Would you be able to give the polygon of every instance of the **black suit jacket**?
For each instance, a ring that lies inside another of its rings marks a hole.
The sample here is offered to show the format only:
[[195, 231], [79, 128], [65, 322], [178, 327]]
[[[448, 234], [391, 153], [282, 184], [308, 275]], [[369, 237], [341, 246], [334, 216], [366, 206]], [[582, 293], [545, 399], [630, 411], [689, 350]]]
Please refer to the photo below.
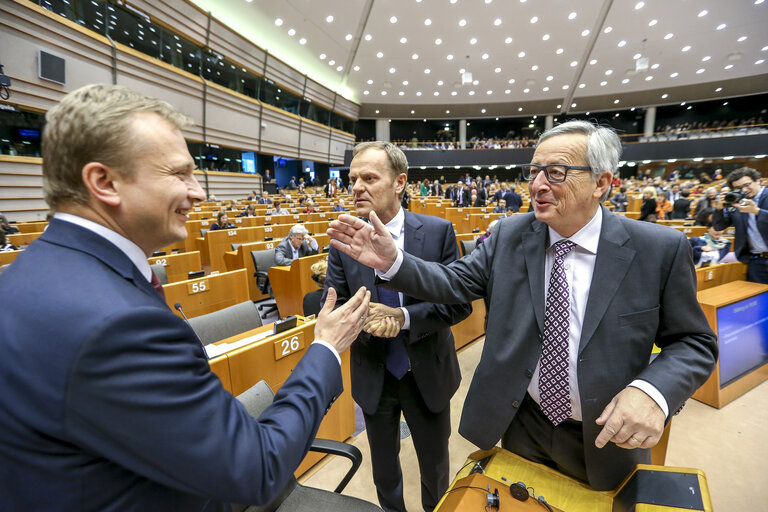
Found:
[[[637, 463], [650, 463], [650, 450], [625, 450], [611, 443], [599, 450], [593, 444], [602, 427], [594, 422], [612, 398], [636, 378], [648, 381], [664, 395], [671, 413], [675, 413], [712, 372], [717, 354], [716, 340], [696, 299], [696, 280], [689, 243], [680, 231], [618, 216], [603, 208], [603, 223], [582, 330], [577, 368], [582, 407], [584, 454], [589, 482], [596, 490], [613, 489]], [[458, 432], [483, 450], [493, 447], [507, 430], [523, 400], [541, 354], [545, 299], [545, 251], [548, 244], [548, 228], [531, 213], [500, 219], [492, 236], [467, 256], [447, 266], [419, 260], [408, 253], [389, 287], [424, 300], [447, 303], [463, 303], [485, 297], [488, 304], [487, 329], [485, 346], [466, 399]], [[661, 353], [649, 364], [653, 343], [661, 347]]]
[[[410, 329], [406, 331], [408, 356], [416, 383], [428, 408], [435, 412], [443, 410], [449, 403], [461, 380], [454, 342], [450, 327], [469, 316], [472, 310], [470, 302], [449, 306], [430, 303], [405, 295], [402, 303], [410, 315]], [[351, 348], [351, 374], [353, 398], [367, 414], [373, 414], [377, 410], [385, 375], [385, 348], [388, 341], [362, 332]], [[404, 252], [432, 261], [448, 264], [458, 258], [458, 248], [451, 223], [438, 217], [405, 212]], [[331, 247], [325, 285], [326, 293], [329, 286], [335, 288], [339, 298], [337, 305], [342, 304], [363, 285], [372, 292], [371, 302], [379, 302], [374, 271]]]
[[671, 219], [686, 219], [690, 214], [690, 207], [691, 201], [681, 196], [681, 197], [674, 202], [673, 207], [672, 215]]

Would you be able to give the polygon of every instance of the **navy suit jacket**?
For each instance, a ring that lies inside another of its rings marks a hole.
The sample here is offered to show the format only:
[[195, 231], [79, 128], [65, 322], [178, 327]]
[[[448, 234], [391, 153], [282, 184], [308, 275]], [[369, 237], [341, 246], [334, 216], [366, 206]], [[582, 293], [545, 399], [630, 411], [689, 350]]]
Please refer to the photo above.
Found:
[[[737, 259], [741, 262], [747, 264], [751, 258], [750, 248], [747, 242], [747, 232], [748, 214], [734, 209], [715, 210], [712, 221], [716, 230], [723, 230], [732, 225], [735, 227], [734, 251]], [[768, 187], [763, 187], [762, 191], [757, 204], [760, 209], [756, 219], [757, 227], [764, 241], [768, 244]]]
[[[716, 340], [696, 299], [696, 281], [689, 243], [683, 234], [665, 227], [624, 218], [603, 209], [603, 222], [578, 352], [577, 369], [583, 421], [582, 426], [587, 475], [591, 485], [600, 490], [613, 489], [637, 463], [650, 463], [650, 450], [625, 450], [610, 443], [600, 450], [593, 444], [602, 427], [594, 422], [613, 397], [637, 377], [654, 385], [666, 399], [671, 414], [676, 412], [713, 371], [717, 353]], [[406, 252], [401, 268], [387, 286], [424, 300], [453, 304], [486, 298], [488, 306], [487, 329], [484, 349], [465, 400], [459, 433], [482, 449], [490, 449], [502, 438], [523, 400], [541, 354], [545, 304], [545, 251], [548, 244], [548, 228], [531, 213], [500, 219], [492, 235], [467, 256], [447, 266], [419, 260]], [[662, 350], [649, 366], [654, 343]]]
[[[430, 303], [405, 295], [402, 304], [409, 311], [410, 323], [406, 346], [414, 378], [424, 401], [429, 409], [434, 412], [442, 411], [449, 403], [461, 380], [454, 340], [450, 327], [469, 316], [472, 310], [470, 302], [449, 306]], [[353, 398], [367, 414], [374, 414], [378, 407], [385, 376], [385, 351], [387, 340], [371, 336], [363, 331], [351, 347], [351, 377]], [[458, 258], [458, 249], [451, 222], [436, 217], [412, 213], [405, 210], [404, 251], [430, 261], [449, 263]], [[336, 290], [339, 298], [337, 304], [343, 303], [363, 285], [371, 292], [371, 302], [379, 302], [374, 271], [331, 247], [325, 285], [325, 292], [330, 286]]]
[[325, 347], [312, 345], [275, 397], [275, 402], [256, 422], [212, 373], [193, 330], [172, 312], [124, 253], [105, 239], [77, 225], [53, 219], [46, 230], [0, 277], [0, 377], [3, 391], [0, 395], [0, 498], [3, 511], [57, 510], [106, 511], [177, 511], [226, 510], [225, 502], [266, 503], [283, 489], [307, 451], [328, 406], [342, 390], [341, 371], [334, 355]]

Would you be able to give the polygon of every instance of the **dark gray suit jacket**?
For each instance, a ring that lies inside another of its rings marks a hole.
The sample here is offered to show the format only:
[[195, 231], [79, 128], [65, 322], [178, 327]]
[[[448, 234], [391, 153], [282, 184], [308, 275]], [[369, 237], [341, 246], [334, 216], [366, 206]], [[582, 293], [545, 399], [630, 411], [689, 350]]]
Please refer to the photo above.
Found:
[[[593, 445], [601, 427], [594, 422], [610, 400], [636, 377], [653, 384], [663, 395], [674, 414], [712, 372], [717, 354], [716, 340], [697, 301], [695, 276], [689, 244], [681, 232], [615, 215], [603, 208], [603, 223], [582, 332], [577, 369], [581, 400], [586, 468], [590, 484], [597, 489], [613, 489], [635, 464], [650, 462], [650, 450], [625, 450], [610, 443], [601, 450]], [[545, 295], [544, 270], [548, 233], [547, 226], [529, 214], [500, 219], [492, 236], [466, 257], [448, 266], [424, 262], [405, 253], [402, 267], [389, 285], [407, 294], [438, 303], [465, 303], [484, 296], [489, 306], [485, 346], [466, 398], [459, 433], [481, 448], [488, 449], [497, 443], [510, 425], [524, 396], [541, 353]], [[654, 342], [663, 350], [653, 362], [648, 365]]]
[[[279, 265], [290, 266], [293, 259], [292, 245], [291, 245], [289, 237], [285, 237], [278, 245], [275, 251], [275, 265]], [[299, 258], [303, 257], [318, 254], [318, 251], [313, 249], [309, 246], [308, 242], [304, 241], [298, 250]]]
[[[414, 377], [423, 398], [430, 411], [439, 412], [445, 408], [458, 387], [461, 378], [456, 355], [454, 340], [450, 327], [469, 316], [472, 310], [470, 301], [451, 306], [440, 305], [416, 299], [406, 295], [402, 301], [410, 316], [410, 328], [407, 332], [407, 349]], [[377, 410], [385, 375], [385, 349], [387, 341], [362, 332], [351, 348], [351, 374], [353, 398], [367, 414], [373, 414]], [[449, 263], [458, 258], [458, 248], [451, 223], [438, 217], [417, 214], [405, 211], [404, 251], [429, 261]], [[371, 302], [379, 302], [374, 271], [331, 247], [325, 285], [325, 290], [332, 286], [337, 292], [339, 299], [336, 305], [342, 304], [362, 286], [372, 291]]]

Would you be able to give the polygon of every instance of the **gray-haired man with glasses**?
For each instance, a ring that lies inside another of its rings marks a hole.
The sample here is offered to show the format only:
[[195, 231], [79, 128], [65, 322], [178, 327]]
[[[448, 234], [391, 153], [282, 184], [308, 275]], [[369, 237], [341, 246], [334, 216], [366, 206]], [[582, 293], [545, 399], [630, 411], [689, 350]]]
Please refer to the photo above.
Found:
[[[571, 121], [550, 129], [540, 136], [531, 164], [524, 167], [534, 212], [501, 219], [490, 237], [471, 254], [448, 265], [425, 262], [398, 250], [380, 220], [371, 214], [371, 225], [346, 215], [329, 225], [333, 246], [374, 269], [389, 287], [431, 302], [453, 304], [487, 298], [488, 318], [485, 346], [465, 402], [459, 432], [482, 449], [488, 449], [501, 440], [503, 447], [534, 461], [546, 464], [602, 490], [614, 488], [639, 463], [650, 463], [650, 449], [660, 440], [665, 424], [712, 372], [717, 354], [716, 340], [698, 304], [690, 246], [681, 232], [612, 214], [599, 204], [607, 197], [622, 147], [614, 130], [582, 121]], [[653, 343], [662, 351], [649, 365]]]

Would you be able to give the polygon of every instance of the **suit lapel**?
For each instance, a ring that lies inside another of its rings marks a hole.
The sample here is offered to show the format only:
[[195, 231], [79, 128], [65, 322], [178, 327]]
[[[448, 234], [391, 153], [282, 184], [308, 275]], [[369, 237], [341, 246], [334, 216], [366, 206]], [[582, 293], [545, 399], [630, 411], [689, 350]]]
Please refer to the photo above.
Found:
[[[405, 216], [404, 223], [404, 252], [420, 258], [423, 256], [424, 233], [421, 229], [423, 225], [417, 218], [408, 211], [404, 211]], [[410, 297], [403, 295], [403, 301], [404, 305], [410, 303]]]
[[628, 271], [636, 253], [634, 249], [625, 245], [629, 240], [629, 235], [622, 225], [619, 219], [604, 208], [603, 213], [603, 221], [591, 285], [584, 318], [579, 349], [579, 354], [591, 339], [608, 306], [612, 302], [617, 291]]
[[547, 246], [548, 232], [546, 224], [534, 220], [532, 223], [533, 231], [523, 233], [522, 241], [522, 245], [529, 282], [533, 308], [539, 328], [540, 332], [543, 332], [544, 318], [544, 286], [545, 252]]

